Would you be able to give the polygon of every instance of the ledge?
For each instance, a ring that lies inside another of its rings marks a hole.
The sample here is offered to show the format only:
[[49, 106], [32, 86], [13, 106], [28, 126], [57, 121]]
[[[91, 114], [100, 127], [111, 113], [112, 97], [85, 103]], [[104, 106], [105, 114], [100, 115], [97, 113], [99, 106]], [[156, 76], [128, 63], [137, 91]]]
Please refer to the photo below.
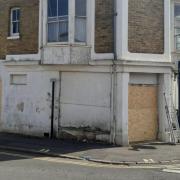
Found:
[[6, 55], [6, 60], [9, 61], [26, 61], [24, 60], [29, 61], [35, 60], [33, 61], [39, 61], [41, 59], [40, 54], [41, 53], [36, 53], [38, 54], [26, 54], [12, 55]]
[[5, 60], [1, 62], [6, 66], [19, 66], [34, 65], [39, 65], [40, 63], [40, 61], [28, 60], [29, 61], [25, 60], [24, 61], [22, 60], [18, 60], [20, 61], [15, 60], [17, 61], [13, 60]]
[[19, 34], [18, 36], [11, 36], [7, 37], [7, 40], [13, 40], [20, 39], [20, 38]]
[[45, 48], [52, 47], [78, 47], [91, 48], [91, 46], [86, 44], [87, 43], [72, 43], [74, 44], [66, 43], [58, 43], [50, 42], [45, 45], [44, 46]]
[[91, 60], [89, 63], [89, 65], [114, 65], [112, 64], [120, 65], [129, 66], [127, 65], [140, 66], [148, 66], [163, 67], [172, 67], [172, 69], [175, 65], [175, 63], [173, 62], [163, 62], [145, 61], [129, 60], [123, 60], [117, 59], [119, 60]]

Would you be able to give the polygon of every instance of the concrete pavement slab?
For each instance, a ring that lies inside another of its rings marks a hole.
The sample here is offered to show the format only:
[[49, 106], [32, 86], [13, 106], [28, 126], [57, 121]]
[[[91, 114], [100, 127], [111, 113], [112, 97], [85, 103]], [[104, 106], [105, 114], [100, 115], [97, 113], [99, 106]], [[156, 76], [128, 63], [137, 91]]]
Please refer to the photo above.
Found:
[[146, 143], [138, 144], [127, 147], [119, 147], [111, 145], [94, 143], [86, 143], [70, 141], [54, 140], [47, 139], [41, 138], [37, 138], [5, 133], [0, 133], [0, 148], [3, 149], [16, 150], [37, 153], [44, 155], [66, 158], [82, 160], [84, 159], [90, 161], [109, 164], [124, 164], [128, 165], [137, 164], [164, 164], [171, 163], [180, 162], [180, 145], [173, 145], [157, 142]]

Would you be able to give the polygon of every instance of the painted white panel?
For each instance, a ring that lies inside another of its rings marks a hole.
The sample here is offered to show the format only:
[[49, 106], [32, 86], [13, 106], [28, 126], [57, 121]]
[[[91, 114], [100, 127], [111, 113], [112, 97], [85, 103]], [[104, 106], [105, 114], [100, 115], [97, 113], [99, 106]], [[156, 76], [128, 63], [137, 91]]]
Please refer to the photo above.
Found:
[[110, 98], [111, 82], [111, 78], [110, 74], [106, 73], [90, 73], [70, 72], [64, 72], [62, 73], [61, 82], [61, 103], [75, 104], [80, 105], [85, 105], [103, 107], [110, 107]]
[[43, 52], [43, 63], [46, 64], [70, 64], [70, 51], [69, 47], [66, 46], [62, 47], [55, 47], [47, 46], [49, 47], [44, 47]]
[[86, 46], [79, 46], [61, 45], [49, 45], [45, 47], [44, 46], [43, 53], [43, 64], [88, 64], [88, 63], [90, 59], [90, 48]]
[[91, 56], [90, 48], [85, 46], [86, 47], [81, 46], [83, 47], [77, 47], [79, 46], [71, 48], [71, 64], [88, 64], [89, 60], [90, 62]]
[[60, 97], [61, 105], [61, 126], [66, 127], [77, 127], [75, 128], [84, 127], [89, 127], [92, 129], [110, 130], [110, 100], [111, 82], [111, 78], [110, 74], [106, 73], [91, 73], [69, 72], [62, 72], [61, 81], [61, 99]]
[[64, 127], [78, 127], [76, 128], [83, 127], [91, 127], [91, 129], [96, 129], [96, 128], [107, 131], [108, 130], [110, 130], [110, 110], [111, 109], [107, 108], [92, 106], [79, 105], [67, 104], [61, 104], [61, 125]]
[[130, 84], [144, 84], [149, 85], [147, 84], [152, 85], [157, 85], [158, 83], [157, 75], [155, 74], [150, 74], [138, 73], [140, 74], [136, 73], [131, 73], [130, 76]]

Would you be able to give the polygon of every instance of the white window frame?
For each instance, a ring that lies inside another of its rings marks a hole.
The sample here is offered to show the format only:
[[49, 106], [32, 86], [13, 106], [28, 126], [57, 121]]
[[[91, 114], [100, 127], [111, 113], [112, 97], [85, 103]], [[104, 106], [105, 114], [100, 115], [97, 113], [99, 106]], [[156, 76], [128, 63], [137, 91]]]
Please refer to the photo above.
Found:
[[50, 45], [67, 45], [71, 44], [80, 45], [87, 45], [89, 40], [88, 41], [88, 36], [89, 20], [89, 16], [90, 10], [91, 0], [86, 0], [86, 42], [75, 42], [75, 0], [67, 0], [69, 1], [68, 4], [69, 8], [68, 6], [68, 41], [66, 42], [48, 42], [48, 0], [45, 0], [43, 5], [46, 12], [43, 13], [45, 17], [44, 21], [46, 22], [45, 25], [45, 30], [43, 34], [44, 34], [45, 38], [42, 39], [44, 40], [43, 44]]
[[21, 32], [17, 33], [13, 33], [13, 22], [19, 22], [20, 24], [20, 19], [16, 21], [13, 21], [13, 11], [19, 10], [20, 12], [20, 8], [18, 7], [13, 7], [15, 8], [11, 8], [10, 21], [10, 37], [19, 37], [20, 33]]
[[[179, 54], [180, 50], [180, 49], [177, 49], [176, 36], [176, 28], [179, 28], [180, 30], [180, 25], [178, 26], [176, 26], [176, 20], [177, 22], [175, 15], [175, 6], [178, 5], [180, 6], [180, 2], [178, 1], [174, 1], [172, 5], [172, 9], [171, 7], [172, 11], [172, 24], [171, 22], [172, 26], [172, 47], [173, 51], [178, 52]], [[179, 21], [180, 23], [180, 18]]]
[[[76, 13], [74, 10], [74, 32], [75, 34], [76, 33], [76, 29], [75, 28], [76, 24], [75, 23], [77, 22], [75, 22], [77, 18], [80, 19], [85, 19], [86, 21], [86, 35], [85, 33], [86, 38], [85, 42], [76, 42], [75, 40], [75, 36], [76, 36], [74, 33], [74, 41], [76, 44], [82, 44], [82, 43], [86, 44], [87, 40], [87, 24], [88, 26], [87, 21], [87, 16], [88, 4], [88, 0], [86, 0], [86, 16], [80, 16], [76, 15]], [[74, 8], [76, 11], [75, 7]]]
[[170, 30], [171, 26], [170, 17], [170, 8], [171, 0], [164, 0], [164, 53], [162, 54], [157, 54], [137, 53], [133, 53], [129, 52], [128, 47], [128, 0], [117, 0], [116, 3], [117, 10], [116, 23], [116, 45], [117, 59], [121, 59], [131, 61], [138, 61], [145, 62], [143, 61], [156, 62], [170, 62], [171, 60], [171, 52], [170, 34], [171, 34]]

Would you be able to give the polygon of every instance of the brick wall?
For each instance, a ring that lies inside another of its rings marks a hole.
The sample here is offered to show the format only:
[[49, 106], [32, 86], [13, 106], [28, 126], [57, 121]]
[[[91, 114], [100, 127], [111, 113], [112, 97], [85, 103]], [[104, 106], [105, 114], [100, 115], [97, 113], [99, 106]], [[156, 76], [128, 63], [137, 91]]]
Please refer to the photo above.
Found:
[[[0, 59], [4, 59], [7, 53], [8, 54], [30, 54], [37, 53], [38, 51], [38, 41], [39, 11], [39, 0], [0, 0], [0, 52]], [[20, 9], [21, 14], [20, 19], [20, 39], [16, 40], [7, 40], [8, 35], [9, 37], [10, 25], [10, 9], [13, 7], [19, 7]]]
[[129, 39], [128, 41], [129, 51], [135, 53], [145, 53], [162, 54], [164, 51], [164, 0], [129, 0]]
[[96, 5], [95, 29], [95, 52], [98, 53], [112, 53], [113, 51], [113, 1], [111, 0], [96, 0]]

